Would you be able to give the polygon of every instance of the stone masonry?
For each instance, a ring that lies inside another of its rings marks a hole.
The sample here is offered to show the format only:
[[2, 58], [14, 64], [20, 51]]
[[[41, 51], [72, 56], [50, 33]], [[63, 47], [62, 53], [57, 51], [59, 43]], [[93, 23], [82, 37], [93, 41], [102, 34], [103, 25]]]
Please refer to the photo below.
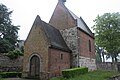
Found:
[[[68, 46], [72, 51], [72, 53], [71, 60], [72, 58], [71, 63], [72, 63], [71, 66], [74, 67], [88, 67], [90, 71], [91, 70], [95, 70], [96, 68], [96, 64], [94, 56], [94, 47], [92, 47], [92, 51], [90, 53], [88, 49], [89, 47], [87, 42], [90, 41], [88, 40], [91, 39], [92, 39], [92, 38], [87, 35], [83, 35], [83, 32], [80, 33], [76, 27], [74, 27], [72, 28], [61, 30], [60, 30], [62, 35]], [[87, 51], [83, 53], [82, 51], [84, 50], [80, 48], [83, 47], [87, 50], [84, 51]], [[85, 45], [82, 44], [84, 43], [80, 43], [81, 41], [85, 41], [84, 42]], [[93, 45], [94, 42], [90, 42], [93, 44], [90, 44], [94, 46], [94, 43]], [[81, 35], [84, 37], [79, 36]], [[89, 39], [88, 39], [88, 36], [89, 38]], [[85, 39], [82, 39], [83, 38]]]
[[95, 65], [96, 61], [95, 63], [95, 59], [92, 58], [92, 59], [85, 57], [79, 56], [79, 65], [83, 67], [88, 67], [90, 72], [91, 71], [92, 71], [96, 69], [96, 64]]
[[13, 59], [13, 60], [8, 57], [1, 54], [0, 57], [0, 72], [8, 72], [13, 71], [11, 72], [15, 71], [20, 72], [22, 71], [22, 65], [23, 57], [22, 56], [16, 59]]
[[65, 30], [60, 30], [62, 35], [68, 46], [72, 51], [72, 57], [71, 55], [72, 61], [71, 59], [72, 63], [72, 65], [71, 63], [72, 67], [78, 67], [79, 65], [79, 60], [78, 62], [79, 58], [78, 60], [79, 52], [79, 47], [78, 42], [77, 29], [75, 26], [74, 28], [64, 29]]

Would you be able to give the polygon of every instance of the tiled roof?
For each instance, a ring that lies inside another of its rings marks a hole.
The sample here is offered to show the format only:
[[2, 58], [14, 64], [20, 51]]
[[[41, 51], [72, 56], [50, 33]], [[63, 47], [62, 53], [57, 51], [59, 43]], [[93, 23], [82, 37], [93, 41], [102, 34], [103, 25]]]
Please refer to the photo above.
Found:
[[54, 48], [59, 49], [64, 51], [71, 52], [71, 51], [68, 47], [63, 38], [59, 30], [55, 28], [47, 23], [43, 21], [42, 20], [43, 29], [44, 29], [47, 36], [50, 42], [51, 48]]
[[78, 27], [90, 35], [93, 36], [93, 34], [87, 25], [82, 18], [81, 16], [79, 19], [79, 17], [74, 14], [74, 13], [69, 10], [68, 9], [69, 12], [76, 21], [77, 19], [77, 27]]
[[[59, 30], [50, 25], [51, 25], [41, 20], [39, 15], [38, 14], [33, 24], [33, 26], [35, 25], [40, 26], [41, 28], [44, 31], [49, 42], [49, 44], [50, 45], [49, 48], [54, 48], [54, 49], [62, 50], [62, 51], [69, 52], [71, 53], [71, 51], [65, 42]], [[27, 41], [28, 37], [27, 38], [25, 42]], [[29, 37], [30, 33], [28, 34]], [[31, 32], [32, 29], [30, 31]], [[32, 27], [33, 28], [33, 27]]]

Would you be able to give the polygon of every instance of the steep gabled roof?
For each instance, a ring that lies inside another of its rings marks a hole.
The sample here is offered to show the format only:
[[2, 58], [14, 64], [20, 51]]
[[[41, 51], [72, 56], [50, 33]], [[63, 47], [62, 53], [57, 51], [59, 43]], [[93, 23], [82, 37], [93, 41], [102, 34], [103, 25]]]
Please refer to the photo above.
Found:
[[[69, 14], [74, 21], [76, 21], [75, 25], [76, 23], [76, 25], [72, 27], [77, 27], [89, 35], [93, 37], [93, 33], [92, 32], [84, 21], [80, 16], [80, 18], [77, 16], [71, 11], [67, 8], [62, 0], [59, 0], [57, 5], [56, 6], [56, 7], [50, 20], [51, 22], [52, 17], [54, 17], [55, 14], [57, 14], [56, 18], [59, 14], [55, 12], [56, 10], [59, 11], [62, 7], [62, 10], [64, 10], [65, 15], [68, 14]], [[58, 18], [57, 21], [59, 21]], [[61, 15], [61, 14], [60, 13], [60, 15]], [[63, 16], [64, 16], [64, 15], [63, 14]], [[66, 19], [67, 19], [67, 18], [66, 17]], [[64, 19], [64, 21], [65, 21], [65, 20]], [[52, 24], [53, 23], [51, 23], [51, 24]]]
[[39, 15], [38, 14], [33, 24], [31, 29], [25, 42], [29, 39], [29, 36], [34, 26], [35, 25], [39, 26], [45, 33], [47, 38], [49, 42], [49, 44], [50, 46], [48, 47], [58, 49], [63, 51], [70, 52], [71, 52], [71, 51], [65, 42], [61, 34], [60, 35], [60, 31], [49, 24], [41, 20]]
[[64, 51], [71, 52], [71, 50], [69, 49], [62, 36], [60, 33], [60, 31], [47, 23], [43, 21], [42, 20], [42, 25], [45, 32], [50, 42], [51, 47], [50, 45], [51, 48], [59, 49]]

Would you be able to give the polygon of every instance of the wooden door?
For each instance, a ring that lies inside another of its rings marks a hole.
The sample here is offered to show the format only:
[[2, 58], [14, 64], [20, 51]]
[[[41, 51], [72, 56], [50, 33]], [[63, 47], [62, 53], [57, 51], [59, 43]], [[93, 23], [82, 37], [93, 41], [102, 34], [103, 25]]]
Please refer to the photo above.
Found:
[[30, 60], [30, 76], [33, 78], [38, 78], [39, 77], [40, 67], [40, 60], [38, 56], [33, 56]]

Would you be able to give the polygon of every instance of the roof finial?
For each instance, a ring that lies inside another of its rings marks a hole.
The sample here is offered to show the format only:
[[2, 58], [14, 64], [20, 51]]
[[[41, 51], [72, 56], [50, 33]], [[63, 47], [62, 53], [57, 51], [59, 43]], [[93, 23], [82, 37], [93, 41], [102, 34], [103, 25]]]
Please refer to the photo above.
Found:
[[58, 0], [61, 2], [66, 2], [66, 0]]

